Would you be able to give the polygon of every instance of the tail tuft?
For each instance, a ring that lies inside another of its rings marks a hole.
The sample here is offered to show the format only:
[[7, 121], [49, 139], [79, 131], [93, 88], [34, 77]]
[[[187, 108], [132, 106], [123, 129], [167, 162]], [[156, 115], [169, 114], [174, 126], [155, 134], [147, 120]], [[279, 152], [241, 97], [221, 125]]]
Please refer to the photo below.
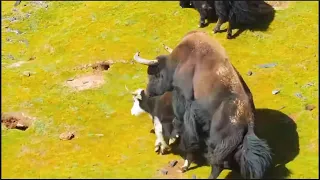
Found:
[[240, 162], [241, 172], [242, 176], [246, 178], [255, 179], [259, 179], [263, 178], [264, 175], [266, 170], [268, 169], [271, 164], [272, 159], [271, 155], [271, 151], [266, 141], [259, 139], [253, 132], [251, 133], [249, 132], [244, 138], [242, 150], [242, 154]]

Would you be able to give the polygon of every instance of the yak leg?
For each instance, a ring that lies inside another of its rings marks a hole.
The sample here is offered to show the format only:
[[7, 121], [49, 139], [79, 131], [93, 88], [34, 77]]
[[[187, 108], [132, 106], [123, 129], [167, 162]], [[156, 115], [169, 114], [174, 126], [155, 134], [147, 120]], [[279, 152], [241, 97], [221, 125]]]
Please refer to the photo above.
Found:
[[227, 39], [231, 39], [232, 37], [232, 22], [230, 21], [228, 22], [227, 33]]
[[181, 127], [181, 123], [178, 119], [177, 121], [177, 118], [174, 118], [173, 121], [173, 130], [171, 134], [171, 138], [169, 140], [169, 145], [174, 144], [176, 141], [180, 136], [179, 137]]
[[155, 149], [156, 150], [158, 151], [159, 147], [158, 149], [158, 145], [157, 140], [159, 143], [160, 141], [160, 153], [163, 154], [166, 150], [170, 149], [166, 142], [165, 141], [163, 136], [162, 125], [158, 117], [154, 117], [154, 121], [155, 133], [157, 138], [156, 142], [157, 144], [154, 146], [156, 146]]
[[179, 138], [183, 128], [183, 120], [186, 108], [185, 103], [186, 105], [186, 101], [184, 96], [183, 95], [182, 91], [176, 88], [172, 91], [172, 95], [173, 99], [172, 98], [173, 109], [175, 116], [172, 123], [173, 123], [173, 130], [171, 134], [171, 136], [169, 140], [169, 145], [170, 145], [176, 142], [177, 139]]
[[212, 165], [211, 168], [211, 173], [209, 177], [207, 178], [210, 179], [217, 179], [218, 175], [219, 176], [223, 169], [219, 166], [215, 165]]
[[193, 154], [199, 150], [200, 149], [198, 131], [197, 133], [197, 128], [196, 117], [197, 119], [196, 112], [197, 107], [198, 109], [196, 102], [192, 102], [192, 104], [190, 104], [190, 108], [187, 109], [184, 116], [184, 121], [183, 125], [184, 125], [183, 129], [182, 142], [185, 146], [186, 153], [186, 160], [184, 166], [182, 166], [182, 172], [183, 172], [187, 171], [190, 165], [193, 160]]
[[157, 152], [159, 152], [161, 143], [158, 137], [157, 136], [155, 143], [155, 147], [154, 151]]
[[185, 158], [184, 164], [181, 168], [181, 172], [183, 173], [187, 171], [191, 164], [193, 160], [193, 154], [191, 153], [187, 153], [186, 160]]
[[220, 19], [222, 18], [218, 18], [217, 24], [216, 25], [213, 30], [214, 33], [220, 32], [221, 25], [227, 21]]
[[200, 16], [198, 28], [199, 26], [199, 28], [203, 28], [205, 26], [206, 14], [205, 12], [201, 11], [200, 12]]
[[[209, 139], [210, 143], [208, 146], [208, 157], [211, 165], [213, 169], [211, 174], [209, 178], [216, 178], [219, 174], [223, 168], [226, 160], [229, 160], [230, 156], [233, 156], [233, 152], [239, 145], [243, 139], [244, 126], [240, 124], [237, 124], [238, 119], [235, 119], [237, 115], [235, 110], [239, 107], [231, 100], [228, 101], [223, 101], [219, 107], [214, 114], [212, 118], [210, 130], [210, 135]], [[223, 113], [231, 109], [235, 109], [233, 112], [228, 114], [228, 116]], [[227, 136], [222, 134], [228, 132]]]

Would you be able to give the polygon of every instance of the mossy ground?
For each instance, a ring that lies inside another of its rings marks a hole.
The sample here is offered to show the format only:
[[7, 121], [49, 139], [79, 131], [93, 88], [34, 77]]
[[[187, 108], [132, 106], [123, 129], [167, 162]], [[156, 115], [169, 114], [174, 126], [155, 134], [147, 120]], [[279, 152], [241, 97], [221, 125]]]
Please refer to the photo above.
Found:
[[[2, 178], [11, 178], [144, 178], [155, 177], [156, 171], [170, 160], [181, 158], [171, 154], [164, 156], [157, 155], [153, 151], [155, 136], [149, 133], [152, 123], [148, 116], [134, 117], [130, 115], [132, 100], [131, 94], [125, 90], [125, 85], [131, 90], [145, 87], [147, 79], [145, 66], [130, 63], [135, 52], [139, 49], [144, 57], [151, 59], [166, 51], [162, 47], [162, 42], [173, 48], [187, 32], [197, 29], [198, 13], [194, 10], [180, 8], [178, 2], [75, 2], [47, 2], [48, 8], [43, 8], [29, 2], [23, 2], [17, 7], [18, 11], [12, 11], [14, 2], [2, 2], [2, 18], [15, 16], [21, 17], [27, 13], [31, 13], [30, 17], [13, 22], [2, 20], [2, 58], [2, 112], [21, 111], [37, 118], [36, 123], [25, 132], [17, 130], [2, 130]], [[232, 62], [242, 75], [249, 86], [254, 96], [256, 108], [278, 109], [285, 105], [280, 111], [288, 115], [294, 115], [300, 142], [300, 154], [285, 166], [292, 172], [287, 178], [318, 178], [318, 12], [318, 2], [297, 2], [285, 10], [276, 12], [276, 17], [266, 32], [255, 32], [245, 31], [235, 40], [226, 40], [226, 33], [212, 35], [226, 48]], [[72, 70], [77, 66], [109, 59], [115, 62], [124, 60], [128, 63], [115, 63], [108, 71], [104, 71], [105, 84], [99, 88], [76, 92], [62, 85], [68, 78], [92, 72], [88, 70]], [[201, 178], [208, 178], [210, 167], [202, 167], [188, 171], [185, 176], [190, 177], [194, 174]], [[76, 130], [76, 138], [70, 141], [59, 141], [59, 134], [69, 129]], [[27, 61], [31, 56], [36, 58], [16, 68], [9, 68], [6, 66], [19, 61]], [[276, 67], [268, 69], [259, 69], [257, 65], [272, 62], [278, 63]], [[304, 110], [304, 104], [314, 104], [317, 108], [312, 111]], [[5, 26], [20, 30], [22, 34], [7, 31]], [[272, 96], [271, 91], [280, 87], [281, 93]], [[301, 100], [294, 95], [298, 91], [307, 99]], [[314, 86], [306, 88], [301, 87], [308, 82], [315, 82]], [[25, 71], [36, 73], [28, 77], [21, 75]], [[214, 24], [202, 29], [210, 33]], [[225, 170], [219, 177], [224, 178], [229, 171]], [[250, 70], [254, 72], [252, 76], [245, 75]], [[20, 43], [19, 40], [28, 40], [28, 44]], [[102, 138], [91, 134], [105, 134]], [[10, 55], [14, 56], [14, 60], [10, 59]]]

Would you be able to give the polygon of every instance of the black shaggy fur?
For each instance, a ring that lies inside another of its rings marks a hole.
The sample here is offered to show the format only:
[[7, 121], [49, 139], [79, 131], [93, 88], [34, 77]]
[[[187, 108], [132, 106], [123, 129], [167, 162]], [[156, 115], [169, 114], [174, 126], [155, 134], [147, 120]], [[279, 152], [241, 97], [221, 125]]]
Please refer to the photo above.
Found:
[[186, 1], [179, 1], [179, 4], [181, 8], [192, 8], [193, 6], [191, 2], [192, 1], [188, 1], [184, 0]]
[[[229, 1], [190, 1], [193, 7], [199, 12], [200, 16], [199, 27], [204, 27], [211, 22], [218, 20], [216, 25], [213, 30], [214, 33], [221, 32], [220, 28], [223, 23], [228, 22], [229, 24], [227, 30], [227, 38], [230, 39], [238, 35], [246, 29], [257, 30], [266, 30], [274, 18], [275, 12], [272, 6], [260, 0], [258, 1]], [[240, 30], [232, 37], [232, 29], [237, 28]], [[180, 5], [182, 3], [186, 3], [186, 1], [180, 1]], [[208, 23], [204, 23], [207, 18]]]
[[[198, 26], [202, 28], [209, 24], [211, 22], [213, 22], [217, 20], [217, 17], [214, 5], [214, 1], [191, 1], [192, 4], [195, 9], [199, 12], [200, 16], [199, 24]], [[204, 21], [208, 20], [207, 21], [207, 22]]]
[[219, 18], [217, 23], [214, 29], [214, 33], [220, 32], [220, 27], [223, 23], [227, 22], [229, 23], [227, 31], [227, 38], [230, 39], [232, 38], [232, 29], [238, 27], [240, 31], [242, 31], [247, 28], [251, 29], [255, 29], [266, 30], [273, 19], [275, 12], [273, 8], [269, 5], [263, 1], [215, 1], [215, 6], [216, 12]]
[[[174, 131], [180, 135], [180, 146], [186, 154], [186, 158], [189, 162], [193, 162], [193, 155], [204, 154], [212, 169], [210, 178], [217, 178], [223, 169], [229, 169], [240, 171], [243, 177], [254, 178], [262, 178], [265, 172], [271, 163], [271, 157], [268, 145], [254, 134], [253, 130], [255, 118], [255, 109], [251, 92], [239, 73], [232, 65], [229, 60], [223, 47], [216, 41], [210, 38], [207, 33], [199, 31], [191, 31], [186, 35], [175, 49], [167, 56], [162, 55], [157, 57], [158, 63], [148, 67], [148, 78], [147, 93], [151, 96], [157, 96], [169, 91], [173, 91], [172, 103], [175, 116], [174, 123]], [[183, 171], [188, 168], [183, 166]]]

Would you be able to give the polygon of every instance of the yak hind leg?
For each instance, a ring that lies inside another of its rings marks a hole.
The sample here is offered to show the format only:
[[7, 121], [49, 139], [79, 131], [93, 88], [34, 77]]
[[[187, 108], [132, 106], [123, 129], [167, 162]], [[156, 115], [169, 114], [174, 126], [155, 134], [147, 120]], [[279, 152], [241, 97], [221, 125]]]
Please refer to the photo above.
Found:
[[[231, 109], [235, 109], [236, 105], [231, 102], [224, 101], [216, 111], [213, 116], [214, 121], [211, 122], [210, 135], [209, 140], [210, 142], [208, 146], [208, 156], [209, 162], [213, 169], [211, 174], [209, 178], [214, 178], [218, 177], [220, 173], [225, 167], [226, 161], [230, 160], [231, 157], [233, 157], [235, 151], [241, 143], [243, 139], [243, 135], [245, 130], [244, 125], [239, 124], [235, 123], [233, 118], [226, 116], [224, 112]], [[236, 111], [233, 113], [228, 115], [236, 116]], [[227, 136], [221, 134], [226, 132]], [[227, 167], [230, 165], [228, 163]]]
[[180, 167], [180, 171], [183, 173], [187, 171], [189, 168], [193, 160], [193, 153], [187, 153], [187, 154], [186, 158], [182, 167]]
[[210, 179], [217, 179], [217, 178], [220, 174], [222, 172], [223, 168], [221, 168], [221, 167], [216, 165], [212, 165], [211, 168], [211, 172], [209, 177], [207, 178]]

